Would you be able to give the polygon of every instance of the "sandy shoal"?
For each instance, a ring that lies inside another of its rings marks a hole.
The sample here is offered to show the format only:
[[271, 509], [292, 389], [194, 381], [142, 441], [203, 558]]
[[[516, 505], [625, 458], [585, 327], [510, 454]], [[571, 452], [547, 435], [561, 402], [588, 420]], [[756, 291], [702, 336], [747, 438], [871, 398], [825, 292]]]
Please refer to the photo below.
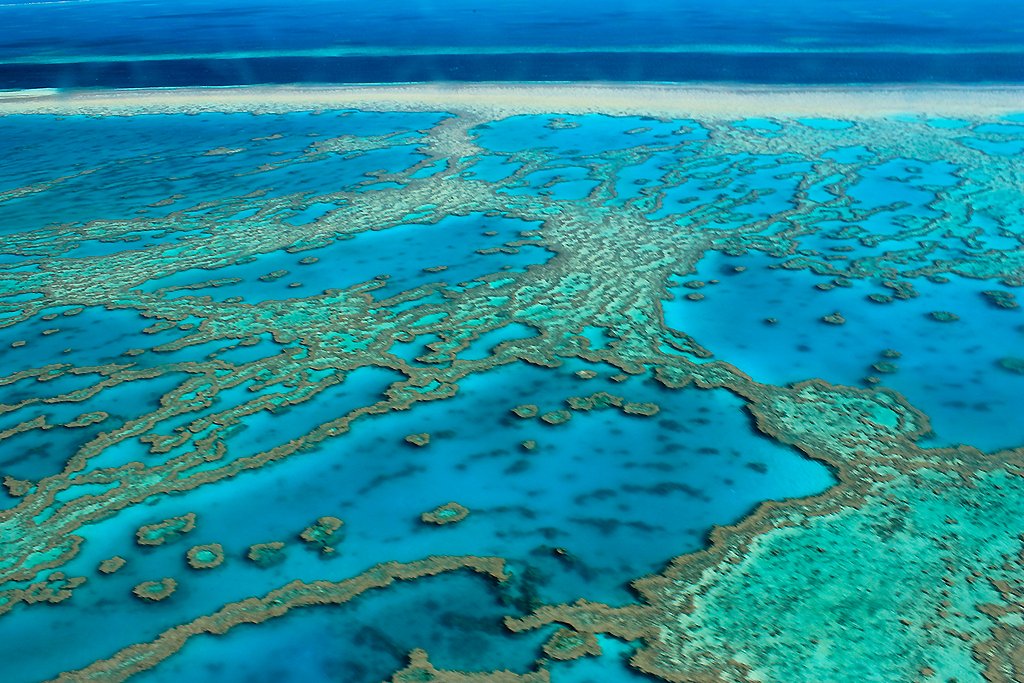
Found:
[[342, 109], [378, 111], [438, 111], [471, 112], [494, 118], [523, 113], [573, 114], [597, 113], [720, 119], [750, 117], [816, 117], [859, 119], [901, 114], [946, 117], [977, 118], [1024, 112], [1024, 86], [1002, 86], [890, 85], [846, 87], [611, 83], [433, 83], [425, 84], [353, 85], [286, 85], [62, 91], [47, 89], [0, 92], [0, 114], [107, 115], [220, 112], [233, 113], [277, 113]]

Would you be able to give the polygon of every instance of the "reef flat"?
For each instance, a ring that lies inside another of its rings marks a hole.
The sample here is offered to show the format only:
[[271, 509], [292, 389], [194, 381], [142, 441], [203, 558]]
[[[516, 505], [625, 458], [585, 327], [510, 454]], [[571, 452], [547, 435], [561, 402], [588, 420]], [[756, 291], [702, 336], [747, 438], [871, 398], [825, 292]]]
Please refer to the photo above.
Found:
[[0, 677], [5, 681], [237, 680], [670, 681], [1016, 681], [1024, 677], [1024, 524], [1024, 425], [1019, 422], [1024, 317], [1016, 296], [1024, 283], [1024, 98], [1013, 88], [821, 89], [523, 85], [220, 89], [7, 94], [0, 102], [0, 459]]

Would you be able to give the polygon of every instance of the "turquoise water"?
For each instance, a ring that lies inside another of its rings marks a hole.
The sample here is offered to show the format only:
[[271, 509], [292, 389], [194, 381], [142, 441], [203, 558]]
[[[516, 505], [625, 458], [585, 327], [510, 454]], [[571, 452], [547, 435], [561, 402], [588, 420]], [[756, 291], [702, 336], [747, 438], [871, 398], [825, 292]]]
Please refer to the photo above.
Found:
[[[885, 396], [894, 417], [872, 423], [883, 432], [916, 407], [931, 420], [921, 438], [885, 434], [885, 448], [904, 455], [962, 443], [989, 452], [1020, 446], [1021, 319], [1019, 159], [1011, 154], [1024, 132], [1009, 120], [927, 121], [919, 118], [668, 120], [643, 117], [346, 112], [257, 116], [222, 114], [0, 119], [5, 164], [0, 169], [0, 474], [8, 478], [0, 515], [0, 611], [0, 679], [35, 682], [79, 670], [174, 628], [298, 580], [342, 582], [390, 560], [409, 564], [436, 555], [503, 558], [506, 581], [464, 570], [411, 579], [329, 606], [291, 605], [289, 613], [194, 638], [138, 680], [386, 680], [420, 647], [440, 670], [534, 669], [553, 625], [513, 634], [502, 619], [582, 599], [626, 610], [654, 604], [632, 582], [673, 571], [672, 559], [698, 556], [726, 527], [789, 510], [771, 531], [808, 528], [812, 506], [852, 487], [849, 463], [816, 443], [848, 440], [858, 427], [821, 420], [823, 434], [797, 438], [765, 417], [800, 382], [817, 378], [841, 396]], [[637, 681], [642, 676], [624, 662], [654, 641], [602, 629], [602, 656], [539, 664], [557, 681]], [[22, 589], [57, 572], [87, 580], [58, 605], [36, 604]], [[187, 514], [196, 514], [196, 528], [158, 547], [136, 544], [139, 528]], [[326, 515], [345, 521], [332, 554], [300, 539], [302, 531]], [[222, 543], [226, 560], [212, 570], [188, 567], [189, 547]], [[178, 581], [174, 593], [157, 603], [132, 596], [135, 585], [167, 577]], [[283, 541], [283, 559], [265, 568], [246, 558], [251, 545]], [[431, 525], [420, 516], [451, 501], [469, 509], [455, 524]], [[115, 554], [128, 563], [110, 576], [96, 568]], [[817, 410], [851, 413], [822, 399]]]
[[[877, 286], [865, 281], [823, 292], [814, 286], [827, 280], [808, 271], [778, 272], [778, 260], [760, 255], [706, 259], [694, 277], [721, 280], [720, 284], [705, 289], [706, 299], [694, 302], [679, 299], [666, 304], [666, 321], [672, 327], [686, 331], [715, 355], [736, 363], [757, 380], [781, 385], [817, 376], [839, 384], [863, 386], [866, 377], [877, 376], [883, 385], [897, 390], [932, 418], [934, 437], [928, 441], [934, 445], [971, 444], [987, 450], [1013, 447], [1024, 441], [1024, 427], [1017, 419], [1024, 376], [1001, 367], [999, 359], [1019, 355], [1024, 339], [1022, 310], [996, 308], [981, 294], [992, 284], [958, 277], [942, 285], [925, 280], [917, 285], [917, 298], [880, 305], [866, 298]], [[953, 323], [936, 322], [929, 314], [938, 310], [954, 311], [960, 319]], [[821, 319], [837, 310], [847, 319], [844, 325], [829, 325]], [[896, 366], [893, 372], [880, 372], [871, 366], [889, 360]], [[900, 352], [901, 358], [886, 359], [883, 352], [890, 349]], [[677, 286], [671, 291], [679, 297], [688, 290]], [[765, 324], [765, 318], [776, 318], [776, 324]], [[735, 266], [748, 268], [736, 274]]]
[[[321, 248], [294, 254], [282, 251], [260, 256], [248, 263], [217, 269], [216, 280], [232, 280], [208, 289], [196, 286], [212, 278], [208, 270], [179, 271], [170, 277], [157, 279], [146, 284], [147, 289], [175, 289], [169, 296], [208, 296], [221, 301], [230, 297], [240, 297], [248, 303], [315, 295], [329, 289], [345, 288], [372, 280], [380, 274], [389, 276], [383, 286], [373, 290], [375, 298], [384, 299], [391, 295], [437, 282], [456, 284], [485, 276], [502, 269], [524, 269], [534, 263], [542, 263], [551, 255], [532, 244], [516, 254], [477, 254], [477, 250], [504, 243], [537, 226], [507, 218], [490, 218], [479, 214], [467, 216], [449, 216], [432, 225], [411, 224], [385, 231], [367, 233]], [[434, 273], [423, 269], [446, 265], [445, 271]], [[311, 257], [319, 260], [306, 264], [300, 262]], [[278, 275], [272, 279], [259, 279], [269, 274]], [[489, 236], [483, 232], [497, 232]]]
[[[386, 560], [411, 561], [430, 554], [500, 554], [529, 575], [529, 590], [548, 603], [587, 597], [621, 604], [630, 600], [628, 581], [662, 567], [668, 543], [677, 551], [700, 549], [711, 525], [736, 522], [765, 498], [784, 498], [817, 492], [833, 482], [827, 469], [755, 434], [746, 422], [737, 399], [724, 392], [689, 389], [673, 393], [639, 377], [621, 385], [599, 379], [579, 380], [575, 364], [554, 370], [509, 365], [463, 382], [458, 397], [421, 406], [411, 413], [377, 417], [355, 424], [351, 433], [319, 450], [240, 477], [226, 486], [212, 485], [133, 509], [89, 527], [83, 552], [67, 566], [67, 572], [90, 573], [99, 560], [126, 551], [125, 544], [141, 524], [193, 510], [202, 524], [184, 540], [167, 547], [131, 552], [130, 565], [114, 576], [97, 578], [94, 601], [68, 602], [64, 619], [49, 626], [62, 641], [78, 645], [61, 650], [66, 661], [47, 656], [25, 672], [28, 681], [78, 666], [230, 601], [264, 593], [292, 578], [344, 578]], [[508, 409], [526, 402], [556, 403], [584, 388], [588, 391], [615, 390], [634, 400], [657, 400], [664, 408], [653, 419], [606, 411], [579, 415], [565, 425], [551, 426], [514, 417]], [[324, 559], [306, 548], [292, 547], [284, 563], [267, 571], [243, 559], [249, 544], [291, 538], [309, 522], [326, 513], [344, 518], [347, 532], [338, 557]], [[184, 577], [176, 601], [154, 606], [121, 600], [118, 609], [100, 609], [112, 596], [129, 592], [133, 584], [162, 572]], [[275, 416], [259, 417], [228, 444], [231, 450], [285, 439], [312, 428], [292, 412], [285, 414], [287, 432], [270, 432]], [[183, 551], [192, 544], [223, 542], [229, 557], [223, 568], [202, 573], [185, 568]], [[418, 521], [419, 514], [449, 500], [457, 500], [472, 510], [470, 518], [451, 528], [429, 528]], [[374, 398], [372, 384], [342, 406], [328, 390], [302, 405], [306, 413], [322, 419]], [[402, 443], [401, 435], [425, 430], [434, 434], [434, 442], [423, 451]], [[0, 628], [34, 628], [15, 612], [0, 622]], [[275, 512], [253, 525], [252, 506], [256, 503]], [[309, 610], [288, 617], [289, 622], [323, 618]], [[518, 444], [529, 437], [538, 440], [537, 450], [526, 453]], [[480, 656], [476, 666], [501, 668], [505, 663]], [[523, 649], [514, 641], [497, 648], [514, 652]], [[376, 627], [400, 635], [404, 629], [381, 624]], [[552, 551], [564, 546], [571, 554], [562, 558]], [[477, 589], [486, 593], [487, 583], [476, 578]], [[277, 640], [276, 629], [258, 637]], [[87, 635], [97, 628], [105, 634], [101, 639]], [[355, 375], [340, 388], [360, 382]], [[16, 647], [16, 637], [2, 640]]]

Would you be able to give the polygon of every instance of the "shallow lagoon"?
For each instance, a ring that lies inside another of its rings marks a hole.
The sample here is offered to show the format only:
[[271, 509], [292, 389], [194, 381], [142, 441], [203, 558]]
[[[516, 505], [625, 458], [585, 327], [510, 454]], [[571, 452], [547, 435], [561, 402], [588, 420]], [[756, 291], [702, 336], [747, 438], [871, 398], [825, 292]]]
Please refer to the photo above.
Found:
[[[1024, 441], [1024, 428], [1016, 418], [1024, 377], [1001, 366], [1000, 359], [1019, 356], [1024, 339], [1022, 310], [994, 307], [983, 294], [992, 284], [960, 277], [942, 285], [925, 280], [917, 284], [918, 297], [879, 305], [868, 298], [879, 286], [866, 281], [822, 292], [814, 286], [827, 280], [808, 271], [779, 270], [780, 259], [753, 254], [741, 257], [715, 257], [704, 260], [694, 277], [700, 279], [720, 278], [721, 283], [704, 289], [706, 298], [695, 303], [681, 298], [688, 290], [681, 286], [671, 290], [679, 298], [665, 304], [667, 325], [686, 331], [719, 358], [729, 359], [759, 381], [780, 385], [817, 377], [841, 384], [863, 386], [865, 378], [876, 376], [883, 385], [899, 391], [932, 418], [933, 445], [972, 444], [987, 450], [1013, 447]], [[937, 322], [930, 314], [935, 311], [953, 311], [960, 319], [950, 323]], [[838, 310], [846, 321], [841, 325], [829, 324], [822, 319]], [[899, 351], [900, 358], [885, 358], [885, 350]], [[873, 365], [888, 362], [893, 368], [880, 371]], [[736, 274], [736, 266], [747, 269]]]
[[[339, 607], [313, 607], [218, 636], [201, 635], [139, 680], [213, 675], [230, 680], [382, 680], [401, 667], [410, 649], [424, 646], [439, 668], [528, 670], [552, 627], [512, 636], [500, 618], [582, 598], [614, 607], [638, 604], [629, 582], [664, 571], [671, 559], [705, 549], [713, 529], [742, 522], [765, 501], [785, 501], [833, 490], [838, 472], [754, 425], [754, 398], [803, 380], [896, 390], [932, 420], [924, 445], [970, 444], [991, 452], [1024, 442], [1013, 418], [1023, 377], [998, 361], [1020, 356], [1020, 308], [995, 306], [985, 291], [1014, 292], [1015, 217], [980, 202], [966, 235], [951, 233], [935, 203], [967, 183], [998, 184], [999, 174], [973, 173], [978, 148], [957, 141], [965, 135], [1012, 135], [998, 123], [969, 123], [970, 131], [896, 119], [851, 125], [834, 119], [698, 121], [599, 116], [521, 116], [475, 123], [442, 154], [431, 129], [445, 114], [330, 113], [320, 115], [136, 117], [121, 131], [112, 119], [73, 119], [83, 147], [65, 157], [12, 150], [32, 185], [95, 165], [107, 169], [0, 202], [2, 349], [6, 369], [1, 468], [12, 494], [3, 503], [12, 544], [27, 537], [13, 525], [34, 514], [41, 547], [51, 524], [85, 539], [58, 567], [88, 580], [60, 605], [18, 605], [0, 617], [0, 659], [5, 680], [30, 682], [80, 668], [238, 600], [266, 594], [294, 579], [343, 581], [388, 560], [411, 562], [436, 554], [503, 557], [511, 578], [503, 584], [465, 571], [403, 582]], [[551, 666], [559, 681], [638, 680], [621, 661], [643, 644], [599, 635], [605, 655]], [[137, 546], [136, 529], [189, 512], [197, 514], [196, 529], [164, 546]], [[337, 551], [326, 555], [298, 538], [305, 527], [327, 514], [345, 520]], [[922, 159], [856, 138], [869, 125], [917, 138]], [[185, 551], [207, 542], [224, 544], [224, 566], [206, 570], [188, 568]], [[135, 584], [168, 576], [179, 585], [163, 603], [133, 598]], [[451, 500], [470, 509], [466, 520], [440, 527], [419, 517]], [[245, 558], [251, 544], [285, 541], [284, 559], [266, 568]], [[141, 184], [115, 202], [104, 204], [95, 179]], [[932, 159], [941, 144], [971, 149], [948, 161]], [[128, 564], [108, 577], [95, 568], [116, 554]], [[8, 120], [7, 128], [55, 126], [54, 119]], [[342, 148], [322, 154], [309, 145], [327, 139]], [[123, 479], [135, 484], [128, 503], [115, 487]], [[62, 464], [77, 453], [89, 459], [62, 474]], [[28, 579], [53, 575], [29, 561]], [[779, 153], [751, 154], [766, 138]], [[27, 584], [24, 577], [8, 581], [8, 597]], [[34, 511], [46, 486], [55, 501]], [[940, 323], [935, 311], [952, 311], [959, 319]], [[95, 412], [82, 426], [60, 426]], [[405, 437], [430, 434], [422, 447]], [[840, 311], [842, 325], [822, 320]]]

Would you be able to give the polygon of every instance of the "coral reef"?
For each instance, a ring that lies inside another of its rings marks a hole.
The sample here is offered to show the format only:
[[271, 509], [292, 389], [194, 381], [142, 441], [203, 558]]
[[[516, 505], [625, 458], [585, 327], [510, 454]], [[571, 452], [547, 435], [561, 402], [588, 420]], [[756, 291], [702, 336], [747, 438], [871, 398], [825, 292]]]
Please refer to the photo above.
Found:
[[285, 543], [278, 541], [262, 543], [251, 545], [247, 554], [248, 559], [259, 566], [265, 568], [283, 561]]
[[985, 290], [982, 293], [989, 302], [995, 307], [1003, 309], [1014, 309], [1019, 308], [1019, 304], [1014, 293], [1006, 290]]
[[150, 546], [157, 546], [174, 541], [195, 528], [197, 516], [190, 512], [183, 515], [166, 519], [159, 522], [142, 526], [136, 531], [136, 540], [139, 545]]
[[112, 574], [118, 571], [127, 564], [127, 560], [120, 556], [114, 556], [100, 562], [98, 566], [98, 571], [103, 574]]
[[407, 435], [404, 440], [410, 444], [419, 447], [423, 447], [429, 444], [431, 438], [429, 433], [418, 433]]
[[549, 673], [545, 670], [523, 674], [517, 674], [510, 671], [480, 672], [465, 672], [445, 670], [440, 670], [430, 663], [427, 652], [423, 650], [413, 650], [409, 655], [409, 663], [407, 667], [395, 673], [388, 683], [413, 683], [425, 681], [432, 681], [438, 683], [548, 683], [550, 679]]
[[222, 545], [217, 543], [192, 546], [186, 553], [186, 559], [190, 567], [194, 569], [211, 569], [219, 566], [225, 561], [225, 552]]
[[334, 547], [341, 539], [341, 532], [344, 522], [339, 518], [331, 516], [323, 516], [301, 532], [300, 539], [309, 545], [317, 547], [323, 554], [330, 554], [336, 552]]
[[[407, 563], [390, 562], [377, 565], [364, 573], [346, 580], [305, 582], [297, 580], [265, 595], [227, 604], [215, 613], [169, 629], [152, 641], [128, 647], [108, 659], [98, 661], [83, 669], [63, 673], [54, 680], [67, 683], [99, 680], [111, 682], [119, 682], [155, 666], [181, 649], [191, 637], [202, 633], [222, 634], [241, 623], [258, 624], [281, 616], [293, 609], [312, 606], [343, 604], [371, 590], [386, 588], [398, 580], [407, 581], [467, 568], [501, 582], [506, 578], [503, 561], [497, 558], [477, 557], [433, 556], [418, 561]], [[147, 582], [136, 587], [136, 595], [148, 600], [161, 599], [155, 596], [166, 590], [172, 593], [177, 584], [172, 578], [154, 582]]]
[[452, 501], [427, 512], [422, 513], [420, 518], [423, 523], [438, 525], [454, 524], [463, 520], [470, 514], [470, 510], [464, 506], [456, 502]]
[[601, 649], [594, 634], [586, 632], [580, 633], [572, 629], [560, 628], [545, 642], [542, 649], [545, 655], [555, 660], [571, 660], [590, 655], [596, 656], [601, 654]]
[[133, 594], [141, 600], [150, 601], [161, 601], [167, 598], [173, 594], [177, 588], [177, 581], [169, 577], [154, 581], [146, 581], [136, 585], [133, 589]]
[[1000, 367], [1009, 372], [1017, 374], [1024, 374], [1024, 358], [1009, 357], [999, 359], [998, 364]]
[[934, 311], [929, 314], [934, 321], [946, 323], [958, 321], [960, 317], [954, 313], [947, 311]]
[[[749, 398], [759, 429], [837, 468], [841, 484], [818, 497], [782, 503], [768, 502], [737, 526], [716, 529], [708, 550], [677, 558], [664, 573], [635, 582], [643, 604], [620, 608], [590, 603], [546, 607], [525, 618], [508, 620], [517, 631], [559, 621], [581, 632], [604, 633], [645, 642], [631, 662], [641, 670], [667, 680], [852, 680], [857, 679], [912, 680], [927, 668], [940, 678], [1011, 681], [1024, 670], [1014, 651], [1024, 640], [1014, 621], [1024, 553], [1013, 511], [1024, 503], [1024, 449], [988, 455], [971, 448], [921, 450], [914, 442], [929, 429], [926, 419], [894, 396], [810, 382], [787, 389], [761, 387]], [[855, 649], [835, 650], [828, 643], [858, 642]]]

